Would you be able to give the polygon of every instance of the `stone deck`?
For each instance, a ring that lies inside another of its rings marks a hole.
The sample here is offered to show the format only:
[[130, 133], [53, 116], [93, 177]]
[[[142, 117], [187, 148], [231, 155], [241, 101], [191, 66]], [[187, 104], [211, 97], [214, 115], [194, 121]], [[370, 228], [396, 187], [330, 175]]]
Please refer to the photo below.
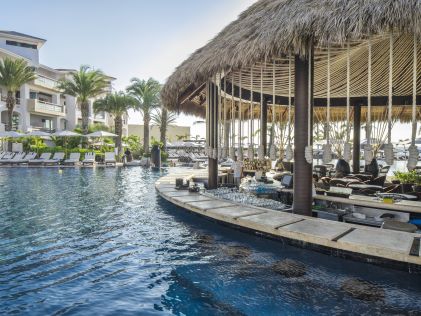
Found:
[[[158, 180], [156, 184], [156, 190], [163, 198], [185, 209], [210, 218], [257, 232], [268, 234], [273, 236], [316, 245], [355, 254], [386, 259], [403, 263], [413, 264], [421, 267], [421, 254], [419, 248], [416, 254], [412, 248], [421, 235], [394, 231], [326, 220], [237, 204], [231, 201], [221, 200], [198, 193], [192, 193], [185, 191], [179, 191], [174, 188], [176, 178], [187, 178], [195, 176], [195, 170], [187, 170], [170, 174]], [[201, 176], [204, 171], [199, 171]]]

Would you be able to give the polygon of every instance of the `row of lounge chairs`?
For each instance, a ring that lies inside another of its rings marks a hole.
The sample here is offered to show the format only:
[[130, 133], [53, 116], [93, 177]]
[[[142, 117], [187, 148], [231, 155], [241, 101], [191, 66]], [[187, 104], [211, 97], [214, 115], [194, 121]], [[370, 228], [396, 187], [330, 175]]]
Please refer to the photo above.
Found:
[[[27, 153], [21, 152], [17, 153], [7, 152], [0, 152], [0, 165], [35, 165], [42, 166], [57, 165], [61, 164], [66, 165], [95, 165], [95, 152], [86, 153], [84, 159], [80, 161], [81, 153], [70, 153], [69, 159], [65, 159], [65, 152], [58, 152], [54, 153], [53, 158], [51, 153], [43, 153], [36, 159], [37, 154], [32, 152]], [[106, 152], [104, 162], [107, 165], [115, 165], [116, 161], [114, 152]]]
[[176, 159], [180, 161], [181, 162], [190, 162], [203, 161], [207, 160], [207, 156], [203, 154], [192, 152], [187, 152], [183, 150], [179, 150], [173, 151], [175, 150], [169, 150], [168, 155], [169, 153], [169, 159]]

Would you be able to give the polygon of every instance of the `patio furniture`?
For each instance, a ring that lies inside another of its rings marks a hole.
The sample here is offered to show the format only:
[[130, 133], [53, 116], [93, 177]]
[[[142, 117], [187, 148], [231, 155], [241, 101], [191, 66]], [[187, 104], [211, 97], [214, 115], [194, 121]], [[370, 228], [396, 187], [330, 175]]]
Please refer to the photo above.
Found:
[[28, 165], [39, 165], [43, 164], [46, 160], [50, 159], [51, 155], [51, 153], [42, 153], [40, 157], [35, 159], [32, 159], [28, 161]]
[[36, 153], [32, 152], [30, 152], [23, 157], [25, 158], [19, 159], [12, 159], [14, 160], [10, 163], [13, 165], [14, 164], [28, 164], [28, 162], [36, 157]]
[[82, 162], [83, 165], [94, 165], [95, 163], [95, 153], [93, 152], [89, 152], [91, 153], [86, 153], [83, 161]]
[[53, 165], [57, 165], [63, 160], [65, 155], [64, 152], [56, 152], [53, 157], [52, 159], [48, 159], [43, 162], [44, 166]]
[[70, 153], [70, 156], [68, 160], [67, 158], [64, 162], [65, 165], [75, 165], [80, 163], [80, 153]]
[[12, 152], [11, 158], [6, 158], [6, 160], [3, 156], [3, 159], [0, 160], [0, 164], [2, 165], [11, 164], [14, 162], [12, 161], [18, 161], [23, 159], [25, 155], [25, 153], [24, 152], [20, 152], [14, 155]]
[[104, 161], [105, 165], [116, 165], [115, 153], [113, 152], [106, 152], [105, 155]]

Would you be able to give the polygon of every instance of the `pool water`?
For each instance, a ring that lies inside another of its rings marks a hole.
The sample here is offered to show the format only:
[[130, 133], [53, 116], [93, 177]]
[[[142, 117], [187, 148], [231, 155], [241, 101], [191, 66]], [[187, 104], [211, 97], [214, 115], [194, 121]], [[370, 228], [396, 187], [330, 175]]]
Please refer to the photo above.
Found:
[[[175, 207], [158, 197], [154, 189], [154, 182], [162, 175], [141, 168], [123, 169], [64, 169], [61, 174], [56, 168], [0, 168], [0, 314], [47, 315], [148, 315], [156, 314], [197, 315], [350, 315], [421, 315], [421, 276], [337, 258], [251, 235], [206, 220]], [[384, 291], [384, 298], [374, 302], [368, 302], [351, 297], [340, 288], [349, 278], [357, 278], [374, 283]], [[286, 257], [305, 264], [306, 274], [300, 277], [287, 278], [275, 273], [270, 266]]]

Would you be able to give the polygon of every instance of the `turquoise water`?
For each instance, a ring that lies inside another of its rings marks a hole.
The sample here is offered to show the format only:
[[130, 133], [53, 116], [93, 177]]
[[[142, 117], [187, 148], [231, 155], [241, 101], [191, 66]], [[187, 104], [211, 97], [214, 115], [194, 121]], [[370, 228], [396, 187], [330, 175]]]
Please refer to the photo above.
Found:
[[[47, 315], [149, 315], [157, 314], [204, 315], [421, 315], [421, 276], [354, 262], [289, 246], [231, 229], [190, 214], [167, 203], [156, 195], [153, 184], [160, 175], [140, 168], [124, 169], [64, 169], [61, 175], [55, 168], [0, 168], [0, 314]], [[384, 291], [384, 299], [374, 302], [367, 302], [348, 296], [340, 287], [348, 278], [359, 278], [374, 283]], [[304, 263], [307, 274], [296, 278], [285, 278], [272, 271], [272, 263], [287, 258]], [[243, 255], [235, 255], [239, 247]]]

